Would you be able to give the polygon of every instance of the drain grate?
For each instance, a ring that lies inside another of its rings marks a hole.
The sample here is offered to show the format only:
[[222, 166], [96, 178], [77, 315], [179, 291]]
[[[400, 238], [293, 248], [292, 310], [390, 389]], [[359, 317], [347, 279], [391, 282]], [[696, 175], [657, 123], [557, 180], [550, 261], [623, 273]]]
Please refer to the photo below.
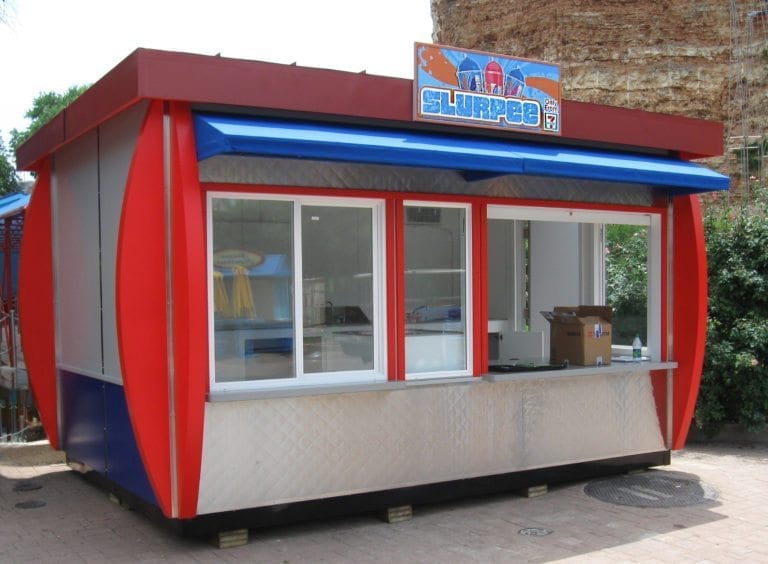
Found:
[[15, 492], [21, 492], [32, 491], [37, 490], [42, 488], [42, 485], [36, 482], [30, 481], [23, 481], [14, 485], [13, 490]]
[[32, 509], [42, 507], [46, 505], [45, 501], [35, 500], [25, 501], [16, 503], [14, 507], [21, 509]]
[[530, 527], [528, 528], [519, 529], [518, 534], [526, 536], [546, 536], [554, 532], [553, 530], [545, 528]]
[[697, 480], [678, 478], [662, 472], [651, 471], [641, 474], [624, 475], [598, 479], [590, 482], [584, 487], [584, 491], [587, 495], [605, 502], [627, 506], [657, 508], [690, 506], [713, 500], [718, 497], [718, 493], [715, 489], [705, 485]]

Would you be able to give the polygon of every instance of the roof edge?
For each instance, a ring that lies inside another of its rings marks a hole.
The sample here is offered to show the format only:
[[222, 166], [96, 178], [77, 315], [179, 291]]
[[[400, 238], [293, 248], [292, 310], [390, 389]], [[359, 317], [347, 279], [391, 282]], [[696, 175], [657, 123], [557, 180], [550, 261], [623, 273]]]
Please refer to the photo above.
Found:
[[[139, 100], [145, 98], [231, 106], [236, 111], [248, 108], [285, 113], [331, 117], [350, 122], [392, 122], [402, 126], [413, 125], [413, 80], [342, 71], [188, 53], [139, 48], [123, 60], [18, 149], [17, 162], [20, 170], [36, 170], [39, 161], [62, 145], [83, 134]], [[528, 135], [529, 139], [548, 143], [560, 141], [585, 145], [600, 145], [627, 151], [635, 149], [652, 149], [688, 159], [723, 155], [723, 123], [699, 119], [563, 99], [562, 136]], [[506, 132], [485, 130], [483, 134], [504, 137]], [[482, 134], [475, 128], [466, 128], [469, 134]], [[507, 134], [520, 138], [520, 131]]]
[[17, 149], [16, 154], [17, 169], [22, 170], [38, 170], [41, 160], [61, 146], [80, 136], [137, 101], [139, 96], [140, 75], [139, 70], [142, 49], [137, 49], [119, 63], [46, 124], [36, 132]]

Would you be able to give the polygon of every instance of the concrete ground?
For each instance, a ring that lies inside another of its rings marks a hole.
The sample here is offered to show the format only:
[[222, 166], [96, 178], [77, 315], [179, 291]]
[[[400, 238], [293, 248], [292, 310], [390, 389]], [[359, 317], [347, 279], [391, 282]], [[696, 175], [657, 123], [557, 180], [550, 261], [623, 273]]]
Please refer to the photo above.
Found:
[[[585, 494], [585, 481], [552, 486], [546, 495], [530, 498], [507, 494], [414, 508], [412, 521], [390, 525], [369, 514], [251, 531], [248, 545], [220, 550], [201, 539], [179, 538], [141, 515], [110, 501], [109, 496], [64, 465], [63, 457], [43, 442], [20, 444], [0, 444], [0, 562], [257, 562], [261, 563], [350, 562], [600, 562], [768, 562], [768, 444], [694, 444], [673, 455], [673, 465], [652, 471], [658, 476], [699, 481], [712, 496], [699, 504], [684, 507], [644, 508], [604, 502]], [[520, 534], [524, 531], [549, 534], [542, 536]]]

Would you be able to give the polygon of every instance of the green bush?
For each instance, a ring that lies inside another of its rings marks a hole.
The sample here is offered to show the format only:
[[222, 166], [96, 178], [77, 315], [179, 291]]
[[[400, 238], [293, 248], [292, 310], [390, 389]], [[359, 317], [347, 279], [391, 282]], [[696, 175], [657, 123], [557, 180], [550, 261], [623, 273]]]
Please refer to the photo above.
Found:
[[768, 418], [768, 207], [762, 203], [736, 210], [711, 207], [705, 213], [704, 222], [709, 274], [709, 300], [706, 349], [701, 387], [695, 414], [696, 424], [709, 435], [715, 435], [725, 423], [742, 423], [750, 432], [765, 428]]
[[646, 317], [647, 301], [647, 228], [633, 225], [609, 224], [606, 228], [606, 253], [605, 258], [606, 280], [606, 302], [612, 306], [614, 311], [613, 326], [614, 335], [613, 340], [614, 344], [630, 345], [637, 334], [645, 343], [647, 336], [647, 321]]

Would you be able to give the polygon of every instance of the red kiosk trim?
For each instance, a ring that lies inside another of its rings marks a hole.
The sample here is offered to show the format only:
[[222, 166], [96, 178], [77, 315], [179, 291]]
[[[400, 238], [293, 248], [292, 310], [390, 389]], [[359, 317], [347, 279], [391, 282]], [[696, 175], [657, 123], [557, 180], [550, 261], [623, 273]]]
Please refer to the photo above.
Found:
[[[19, 300], [23, 314], [21, 326], [35, 397], [52, 446], [61, 449], [58, 408], [55, 336], [51, 155], [59, 148], [145, 98], [150, 100], [128, 174], [119, 231], [116, 284], [117, 334], [126, 399], [139, 451], [157, 501], [165, 516], [184, 519], [197, 516], [208, 379], [208, 312], [199, 305], [207, 303], [205, 193], [212, 190], [270, 193], [270, 186], [200, 183], [192, 117], [193, 109], [249, 113], [277, 117], [469, 135], [464, 128], [412, 122], [412, 82], [408, 80], [205, 56], [137, 49], [18, 150], [19, 167], [38, 172], [38, 182], [28, 208], [21, 256]], [[513, 205], [652, 213], [662, 217], [662, 250], [666, 257], [668, 238], [674, 254], [674, 273], [661, 261], [662, 334], [672, 324], [673, 349], [662, 339], [661, 360], [675, 360], [671, 437], [667, 437], [672, 449], [683, 448], [695, 406], [703, 362], [707, 298], [707, 272], [701, 213], [696, 196], [677, 196], [648, 207], [515, 199]], [[557, 143], [690, 158], [721, 155], [722, 124], [564, 100], [563, 132]], [[511, 203], [509, 199], [480, 196], [282, 187], [295, 193], [383, 198], [386, 212], [387, 379], [405, 379], [404, 228], [403, 199], [468, 202], [472, 204], [472, 264], [475, 275], [488, 271], [487, 205]], [[487, 291], [482, 278], [473, 283], [473, 375], [487, 372]], [[545, 143], [534, 135], [474, 131], [470, 135]], [[658, 406], [668, 403], [666, 372], [652, 375]], [[662, 430], [668, 428], [667, 410], [658, 408]], [[671, 286], [674, 298], [669, 312], [667, 293]], [[666, 219], [671, 212], [674, 228], [671, 234]], [[259, 81], [243, 82], [243, 76], [259, 77]]]
[[[142, 99], [184, 100], [194, 105], [207, 105], [209, 109], [226, 106], [236, 106], [271, 115], [315, 115], [318, 119], [466, 133], [466, 128], [416, 124], [412, 120], [412, 80], [237, 59], [143, 49], [138, 48], [16, 151], [20, 170], [35, 170], [46, 155]], [[588, 103], [562, 100], [563, 127], [559, 142], [590, 145], [603, 148], [650, 151], [690, 159], [722, 155], [723, 127], [721, 123]], [[244, 76], [264, 77], [257, 81], [243, 81]], [[517, 139], [530, 139], [535, 136], [520, 134]], [[473, 132], [492, 136], [497, 132]]]
[[167, 295], [165, 276], [146, 276], [147, 272], [167, 272], [165, 220], [166, 214], [163, 161], [156, 156], [163, 154], [163, 102], [155, 101], [149, 107], [132, 161], [125, 192], [118, 239], [116, 289], [117, 334], [125, 394], [138, 448], [160, 508], [166, 516], [172, 516], [172, 498], [169, 414], [170, 408], [169, 385]]
[[19, 309], [24, 312], [20, 325], [21, 335], [25, 350], [25, 357], [28, 370], [35, 375], [30, 382], [41, 418], [53, 449], [60, 449], [58, 413], [53, 274], [53, 252], [51, 194], [51, 172], [50, 159], [46, 158], [40, 166], [34, 192], [26, 211], [25, 232], [22, 242], [19, 272]]

